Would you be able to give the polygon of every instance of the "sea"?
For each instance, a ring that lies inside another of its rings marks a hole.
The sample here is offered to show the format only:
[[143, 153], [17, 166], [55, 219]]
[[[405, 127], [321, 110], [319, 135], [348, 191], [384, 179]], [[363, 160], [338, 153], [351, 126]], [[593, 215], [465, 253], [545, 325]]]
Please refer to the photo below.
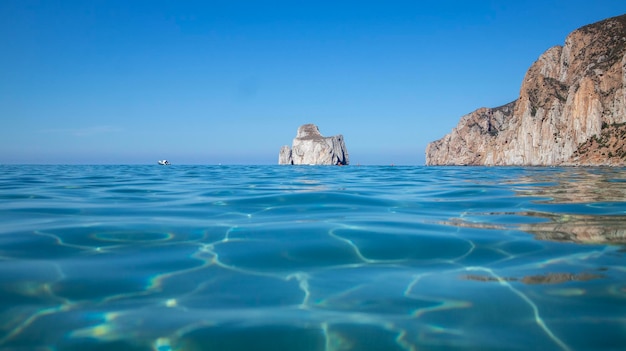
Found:
[[286, 166], [156, 165], [0, 165], [0, 351], [75, 351], [81, 350], [149, 351], [215, 351], [254, 350], [289, 351], [544, 350], [626, 350], [626, 168], [359, 166]]

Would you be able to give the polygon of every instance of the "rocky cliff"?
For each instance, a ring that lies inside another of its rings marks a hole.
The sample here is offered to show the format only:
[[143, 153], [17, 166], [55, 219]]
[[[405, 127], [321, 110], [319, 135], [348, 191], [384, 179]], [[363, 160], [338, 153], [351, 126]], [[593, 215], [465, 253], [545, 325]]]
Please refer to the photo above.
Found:
[[530, 67], [526, 74], [517, 100], [498, 108], [482, 108], [462, 117], [457, 126], [443, 138], [429, 144], [426, 149], [426, 165], [626, 165], [625, 135], [626, 131], [626, 14], [577, 29], [567, 37], [564, 45], [550, 48]]
[[347, 149], [342, 135], [327, 137], [321, 135], [317, 126], [313, 124], [305, 124], [298, 128], [296, 139], [293, 139], [292, 147], [286, 146], [281, 147], [279, 154], [279, 164], [284, 165], [288, 164], [299, 165], [348, 165], [349, 161]]

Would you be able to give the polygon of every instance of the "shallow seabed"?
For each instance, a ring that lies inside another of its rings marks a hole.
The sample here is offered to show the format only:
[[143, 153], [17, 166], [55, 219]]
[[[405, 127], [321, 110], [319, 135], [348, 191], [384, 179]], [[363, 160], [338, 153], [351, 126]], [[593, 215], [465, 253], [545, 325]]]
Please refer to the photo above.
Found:
[[347, 167], [281, 166], [5, 166], [0, 169], [0, 350], [270, 350], [274, 351], [415, 350], [626, 350], [626, 170], [614, 168]]

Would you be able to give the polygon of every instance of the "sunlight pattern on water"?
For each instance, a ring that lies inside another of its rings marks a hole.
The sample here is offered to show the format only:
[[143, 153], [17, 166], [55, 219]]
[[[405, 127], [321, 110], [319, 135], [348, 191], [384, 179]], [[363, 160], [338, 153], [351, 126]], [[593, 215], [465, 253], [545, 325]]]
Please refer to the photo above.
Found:
[[179, 166], [4, 166], [0, 170], [0, 350], [305, 350], [328, 351], [359, 350], [551, 349], [558, 350], [617, 350], [626, 348], [626, 174], [623, 169], [571, 168]]

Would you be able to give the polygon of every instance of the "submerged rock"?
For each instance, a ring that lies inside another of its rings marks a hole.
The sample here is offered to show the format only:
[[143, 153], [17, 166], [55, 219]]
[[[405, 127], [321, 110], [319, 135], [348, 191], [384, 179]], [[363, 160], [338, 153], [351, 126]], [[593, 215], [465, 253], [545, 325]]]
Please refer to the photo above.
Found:
[[299, 127], [296, 138], [293, 139], [292, 148], [286, 145], [281, 147], [279, 154], [279, 164], [284, 165], [348, 165], [349, 161], [347, 149], [342, 135], [338, 135], [330, 137], [322, 137], [317, 126], [313, 124], [306, 124]]
[[547, 50], [528, 70], [521, 87], [519, 99], [498, 108], [482, 108], [462, 117], [457, 126], [443, 138], [429, 144], [426, 149], [426, 165], [626, 165], [626, 32], [626, 14], [580, 28], [568, 35], [563, 46], [556, 46]]

